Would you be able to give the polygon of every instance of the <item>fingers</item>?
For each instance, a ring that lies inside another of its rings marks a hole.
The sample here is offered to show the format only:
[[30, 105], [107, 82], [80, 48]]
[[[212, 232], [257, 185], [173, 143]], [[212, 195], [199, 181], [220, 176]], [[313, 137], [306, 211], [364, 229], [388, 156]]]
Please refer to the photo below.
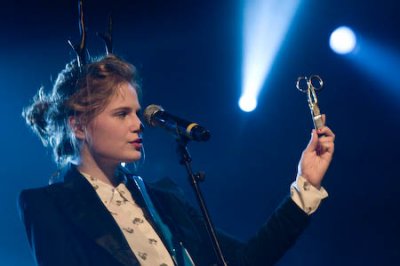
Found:
[[323, 138], [327, 138], [332, 139], [333, 142], [335, 138], [335, 136], [333, 132], [329, 127], [325, 126], [320, 128], [319, 128], [317, 132], [317, 133], [320, 137], [321, 139]]
[[334, 151], [334, 142], [329, 140], [322, 141], [320, 140], [318, 144], [318, 148], [317, 148], [320, 154], [323, 154], [327, 152], [329, 153], [333, 153]]
[[318, 135], [315, 129], [313, 129], [311, 133], [311, 138], [305, 150], [307, 152], [316, 150], [316, 149], [318, 145], [319, 139], [318, 140]]
[[325, 127], [326, 123], [326, 115], [324, 114], [321, 115], [323, 123], [324, 126], [318, 129], [317, 134], [318, 132], [318, 135], [334, 136], [333, 132], [326, 126]]
[[327, 152], [332, 152], [333, 154], [334, 148], [334, 144], [335, 136], [331, 129], [327, 127], [323, 127], [317, 130], [313, 129], [311, 134], [311, 138], [305, 150], [307, 152], [311, 152], [316, 151], [320, 154]]
[[317, 133], [319, 137], [318, 141], [318, 145], [317, 150], [319, 154], [323, 154], [327, 152], [332, 154], [334, 151], [334, 147], [335, 135], [332, 130], [328, 127], [325, 126], [320, 128], [317, 131]]
[[[329, 127], [325, 126], [323, 126], [317, 130], [313, 129], [311, 133], [311, 138], [305, 150], [305, 152], [312, 152], [317, 151], [318, 155], [326, 152], [333, 153], [334, 149], [335, 134], [333, 132]], [[322, 114], [322, 120], [325, 125], [326, 119], [326, 118], [325, 114]]]

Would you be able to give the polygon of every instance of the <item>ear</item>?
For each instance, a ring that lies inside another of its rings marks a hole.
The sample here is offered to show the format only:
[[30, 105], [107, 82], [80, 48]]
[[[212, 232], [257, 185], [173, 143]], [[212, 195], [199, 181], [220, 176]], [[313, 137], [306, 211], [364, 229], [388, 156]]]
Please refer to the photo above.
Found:
[[81, 140], [85, 139], [85, 135], [84, 128], [81, 123], [78, 117], [74, 116], [71, 116], [68, 118], [68, 122], [71, 129], [77, 139]]

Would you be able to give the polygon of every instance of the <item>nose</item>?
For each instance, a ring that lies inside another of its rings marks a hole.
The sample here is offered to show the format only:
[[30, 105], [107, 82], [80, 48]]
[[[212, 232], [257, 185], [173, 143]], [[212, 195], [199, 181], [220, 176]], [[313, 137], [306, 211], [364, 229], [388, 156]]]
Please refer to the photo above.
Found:
[[130, 132], [139, 133], [143, 132], [144, 126], [142, 122], [139, 117], [135, 114], [134, 114], [132, 119], [131, 120], [129, 128]]
[[140, 133], [144, 131], [144, 125], [140, 120], [140, 127], [139, 131]]

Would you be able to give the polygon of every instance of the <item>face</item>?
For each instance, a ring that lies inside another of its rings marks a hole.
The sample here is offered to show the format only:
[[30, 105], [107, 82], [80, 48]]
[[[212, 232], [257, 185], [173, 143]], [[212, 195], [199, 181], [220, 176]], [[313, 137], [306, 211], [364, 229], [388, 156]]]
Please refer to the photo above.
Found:
[[91, 156], [94, 160], [98, 162], [117, 165], [122, 162], [131, 162], [141, 159], [142, 141], [141, 134], [142, 124], [137, 114], [140, 109], [136, 90], [128, 83], [122, 83], [118, 91], [111, 99], [106, 108], [89, 122], [84, 131], [83, 149], [81, 151], [82, 160], [89, 159], [84, 157]]

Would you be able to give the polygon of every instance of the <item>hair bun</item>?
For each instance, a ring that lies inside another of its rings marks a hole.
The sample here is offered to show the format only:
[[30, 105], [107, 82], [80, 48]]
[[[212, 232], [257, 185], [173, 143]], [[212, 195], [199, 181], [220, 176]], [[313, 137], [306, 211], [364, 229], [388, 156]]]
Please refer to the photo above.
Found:
[[46, 116], [51, 104], [47, 96], [45, 95], [43, 87], [41, 87], [37, 94], [33, 99], [33, 103], [29, 106], [23, 110], [22, 116], [25, 118], [26, 122], [32, 129], [36, 134], [38, 134], [42, 141], [46, 144], [48, 142], [46, 141], [47, 129], [46, 131], [47, 125]]

